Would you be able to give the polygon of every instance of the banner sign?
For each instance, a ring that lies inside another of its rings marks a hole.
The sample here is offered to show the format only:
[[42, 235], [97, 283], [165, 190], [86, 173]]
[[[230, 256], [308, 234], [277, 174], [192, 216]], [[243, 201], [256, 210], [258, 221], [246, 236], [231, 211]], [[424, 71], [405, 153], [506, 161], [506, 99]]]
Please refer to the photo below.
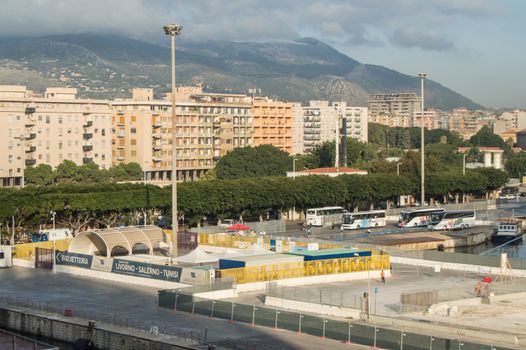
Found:
[[92, 265], [93, 256], [89, 255], [56, 251], [55, 254], [55, 260], [57, 265], [68, 265], [73, 266], [90, 269]]
[[174, 282], [180, 282], [181, 276], [182, 268], [173, 266], [156, 265], [147, 263], [118, 259], [114, 259], [113, 262], [111, 272], [126, 275], [156, 279]]

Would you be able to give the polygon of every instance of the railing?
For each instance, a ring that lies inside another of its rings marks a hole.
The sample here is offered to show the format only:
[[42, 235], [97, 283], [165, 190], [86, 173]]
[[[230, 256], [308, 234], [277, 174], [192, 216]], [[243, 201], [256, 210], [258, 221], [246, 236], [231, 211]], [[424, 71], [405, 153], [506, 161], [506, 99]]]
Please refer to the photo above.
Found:
[[[159, 300], [159, 306], [202, 316], [227, 320], [231, 322], [241, 322], [257, 326], [261, 326], [290, 331], [350, 343], [354, 343], [378, 348], [391, 349], [423, 349], [506, 350], [506, 348], [474, 343], [456, 339], [450, 339], [383, 328], [368, 324], [338, 320], [275, 308], [244, 304], [226, 301], [199, 298], [187, 293], [172, 292], [165, 294], [164, 298]], [[252, 344], [245, 341], [227, 339], [219, 342], [209, 344], [236, 349], [245, 349], [249, 346], [254, 345], [254, 349], [273, 349], [273, 346], [265, 347], [261, 344]]]
[[118, 328], [129, 330], [136, 332], [141, 332], [162, 338], [176, 338], [189, 344], [205, 344], [207, 340], [207, 329], [201, 330], [190, 330], [176, 327], [172, 325], [154, 322], [149, 322], [129, 317], [124, 317], [114, 313], [105, 313], [98, 310], [77, 309], [79, 308], [72, 309], [67, 305], [63, 305], [59, 303], [47, 303], [31, 299], [23, 299], [0, 296], [0, 308], [3, 303], [10, 307], [17, 306], [27, 308], [39, 312], [44, 312], [59, 315], [64, 315], [71, 311], [73, 317], [89, 320], [94, 320]]

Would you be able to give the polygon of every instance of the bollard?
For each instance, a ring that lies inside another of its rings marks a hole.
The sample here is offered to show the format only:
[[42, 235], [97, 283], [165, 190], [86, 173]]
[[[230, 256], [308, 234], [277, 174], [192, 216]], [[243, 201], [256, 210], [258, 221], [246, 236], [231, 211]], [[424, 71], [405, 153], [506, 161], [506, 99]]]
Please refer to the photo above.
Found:
[[234, 311], [235, 305], [236, 304], [232, 303], [231, 313], [231, 317], [229, 321], [230, 323], [234, 323], [235, 322], [234, 319]]
[[374, 329], [374, 333], [373, 348], [377, 349], [376, 348], [376, 342], [377, 336], [377, 332], [379, 332], [378, 328], [375, 325]]
[[351, 341], [351, 328], [353, 327], [351, 323], [349, 321], [348, 328], [348, 334], [347, 343], [349, 343], [350, 345]]
[[254, 327], [255, 325], [255, 312], [257, 309], [254, 304], [253, 306], [252, 321], [251, 326]]
[[209, 318], [213, 318], [214, 306], [216, 302], [215, 300], [212, 300], [211, 311]]
[[298, 332], [296, 333], [301, 334], [302, 320], [303, 316], [300, 312], [299, 317], [299, 323]]
[[329, 321], [324, 318], [323, 321], [323, 329], [321, 338], [324, 339], [325, 339], [326, 325], [326, 323]]

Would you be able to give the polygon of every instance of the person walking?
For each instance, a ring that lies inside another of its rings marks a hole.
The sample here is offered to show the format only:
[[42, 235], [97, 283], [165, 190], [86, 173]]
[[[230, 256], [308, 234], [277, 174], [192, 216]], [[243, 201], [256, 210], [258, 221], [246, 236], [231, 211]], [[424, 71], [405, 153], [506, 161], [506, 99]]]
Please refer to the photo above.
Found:
[[384, 285], [386, 281], [385, 280], [385, 273], [383, 269], [381, 271], [381, 280]]

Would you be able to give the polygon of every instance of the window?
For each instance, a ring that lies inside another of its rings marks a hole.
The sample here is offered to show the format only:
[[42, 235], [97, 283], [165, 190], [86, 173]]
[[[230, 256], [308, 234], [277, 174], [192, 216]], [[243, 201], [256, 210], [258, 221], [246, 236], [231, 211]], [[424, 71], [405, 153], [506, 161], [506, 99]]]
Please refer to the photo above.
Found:
[[136, 145], [136, 139], [131, 139], [130, 145], [131, 144], [132, 145]]
[[63, 120], [62, 116], [59, 116], [59, 124], [62, 124]]
[[131, 128], [130, 132], [132, 133], [136, 133], [136, 128]]
[[104, 136], [106, 135], [105, 130], [106, 129], [101, 129], [101, 135]]

